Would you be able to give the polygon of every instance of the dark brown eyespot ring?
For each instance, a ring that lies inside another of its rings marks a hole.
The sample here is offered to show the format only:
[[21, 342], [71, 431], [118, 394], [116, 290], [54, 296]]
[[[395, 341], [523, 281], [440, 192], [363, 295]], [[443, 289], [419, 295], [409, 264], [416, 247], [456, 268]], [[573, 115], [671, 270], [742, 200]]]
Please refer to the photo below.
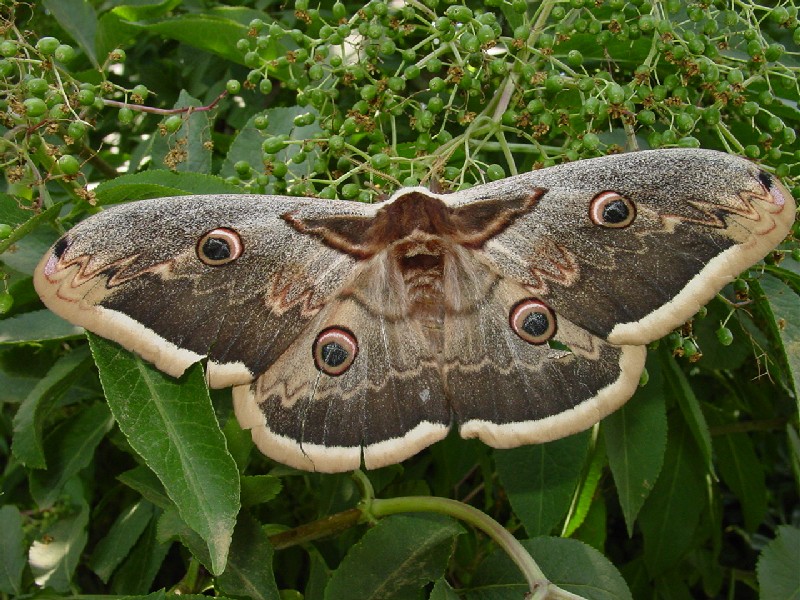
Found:
[[243, 244], [241, 238], [238, 233], [231, 229], [227, 228], [218, 228], [207, 232], [199, 239], [196, 249], [197, 255], [200, 260], [207, 265], [212, 266], [218, 266], [227, 264], [237, 259], [243, 252]]
[[541, 301], [536, 299], [525, 299], [516, 304], [510, 312], [509, 319], [511, 329], [524, 341], [536, 345], [546, 344], [555, 334], [557, 330], [555, 312]]
[[634, 220], [636, 216], [636, 206], [632, 201], [616, 192], [610, 191], [604, 191], [595, 196], [591, 202], [589, 210], [589, 217], [594, 224], [611, 228], [623, 228], [629, 226]]
[[351, 332], [339, 327], [330, 327], [320, 332], [313, 345], [313, 357], [317, 369], [331, 376], [339, 376], [348, 370], [354, 361], [358, 353], [358, 343], [356, 338]]

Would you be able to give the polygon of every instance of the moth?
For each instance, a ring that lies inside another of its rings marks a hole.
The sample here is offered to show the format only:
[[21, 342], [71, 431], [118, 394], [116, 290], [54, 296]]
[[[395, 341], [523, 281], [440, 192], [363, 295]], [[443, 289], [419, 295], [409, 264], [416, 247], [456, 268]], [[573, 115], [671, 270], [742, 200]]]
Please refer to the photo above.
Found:
[[420, 187], [398, 189], [387, 201], [375, 204], [277, 196], [231, 195], [159, 198], [114, 206], [80, 223], [57, 241], [35, 270], [34, 285], [45, 304], [63, 318], [123, 345], [171, 376], [180, 376], [189, 365], [205, 359], [208, 384], [214, 387], [232, 386], [235, 415], [266, 456], [299, 469], [334, 472], [396, 464], [445, 436], [454, 421], [463, 435], [499, 448], [549, 441], [588, 428], [626, 402], [638, 386], [648, 344], [682, 324], [738, 274], [765, 256], [787, 235], [795, 216], [795, 202], [780, 181], [742, 158], [707, 150], [677, 149], [620, 154], [560, 165], [442, 195]]

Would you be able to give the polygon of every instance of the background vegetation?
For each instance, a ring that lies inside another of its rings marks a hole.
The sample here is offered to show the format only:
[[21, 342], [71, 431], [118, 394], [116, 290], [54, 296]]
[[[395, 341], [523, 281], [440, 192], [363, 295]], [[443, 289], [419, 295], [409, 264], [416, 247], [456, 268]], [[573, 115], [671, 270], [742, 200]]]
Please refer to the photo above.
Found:
[[[4, 597], [204, 594], [272, 599], [407, 598], [520, 599], [526, 589], [520, 573], [485, 535], [440, 513], [436, 498], [453, 498], [484, 511], [516, 534], [552, 581], [585, 598], [796, 598], [800, 584], [800, 445], [797, 394], [800, 377], [800, 252], [796, 236], [727, 288], [696, 319], [651, 348], [647, 381], [627, 406], [591, 431], [552, 443], [500, 452], [453, 436], [399, 466], [357, 476], [302, 474], [262, 458], [232, 416], [228, 390], [207, 395], [199, 366], [180, 380], [171, 380], [104, 340], [84, 336], [43, 309], [31, 285], [32, 269], [51, 243], [76, 221], [114, 202], [185, 193], [256, 192], [372, 200], [400, 185], [437, 182], [447, 190], [603, 153], [666, 146], [704, 146], [747, 156], [774, 171], [798, 197], [800, 30], [794, 1], [680, 0], [488, 0], [479, 8], [448, 0], [369, 1], [171, 0], [6, 0], [0, 10], [0, 154], [6, 186], [0, 197], [0, 391], [3, 468], [0, 483], [0, 592]], [[411, 495], [434, 499], [428, 513], [385, 516], [426, 505]], [[150, 419], [132, 423], [131, 407]]]

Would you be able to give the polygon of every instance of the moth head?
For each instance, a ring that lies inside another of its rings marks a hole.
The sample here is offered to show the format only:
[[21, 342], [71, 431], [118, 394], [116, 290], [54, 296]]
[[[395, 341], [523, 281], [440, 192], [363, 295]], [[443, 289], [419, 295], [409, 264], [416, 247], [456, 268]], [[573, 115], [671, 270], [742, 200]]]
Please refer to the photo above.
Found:
[[523, 341], [536, 345], [544, 344], [554, 337], [557, 329], [555, 314], [551, 308], [538, 299], [529, 298], [518, 302], [510, 311], [509, 320], [511, 328]]
[[595, 196], [590, 203], [589, 216], [593, 223], [600, 226], [610, 228], [624, 228], [630, 225], [634, 220], [636, 216], [636, 206], [630, 199], [614, 191], [603, 191]]
[[353, 363], [358, 353], [358, 342], [355, 336], [349, 331], [340, 327], [331, 327], [321, 331], [316, 338], [312, 349], [314, 361], [317, 369], [331, 376], [339, 376], [346, 372]]
[[232, 229], [226, 228], [216, 228], [205, 233], [198, 241], [196, 248], [197, 255], [200, 261], [209, 266], [221, 266], [234, 261], [241, 256], [244, 250], [243, 243], [238, 233]]

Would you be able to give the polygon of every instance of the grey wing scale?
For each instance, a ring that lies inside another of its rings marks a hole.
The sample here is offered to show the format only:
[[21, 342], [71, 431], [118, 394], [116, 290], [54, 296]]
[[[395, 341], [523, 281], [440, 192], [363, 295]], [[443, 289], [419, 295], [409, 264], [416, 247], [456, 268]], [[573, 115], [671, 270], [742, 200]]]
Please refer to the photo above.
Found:
[[[794, 219], [794, 201], [779, 181], [746, 160], [718, 152], [682, 149], [629, 153], [576, 162], [526, 174], [460, 192], [449, 201], [455, 206], [466, 205], [481, 199], [518, 195], [522, 190], [540, 188], [548, 190], [536, 207], [486, 244], [483, 251], [499, 272], [521, 283], [571, 321], [612, 342], [642, 344], [661, 337], [689, 318], [728, 282], [781, 242]], [[588, 217], [593, 196], [610, 189], [630, 199], [636, 205], [637, 216], [631, 226], [620, 229], [597, 227]]]
[[[186, 196], [151, 200], [116, 206], [83, 222], [65, 235], [38, 267], [35, 278], [37, 290], [50, 308], [65, 318], [109, 338], [138, 353], [169, 374], [177, 375], [202, 357], [208, 357], [209, 384], [220, 387], [247, 382], [266, 369], [303, 330], [354, 267], [355, 260], [321, 246], [316, 240], [298, 235], [280, 216], [286, 213], [316, 214], [369, 213], [374, 207], [291, 198], [248, 196]], [[197, 259], [197, 242], [206, 232], [218, 228], [233, 228], [240, 236], [244, 251], [239, 259], [222, 267], [208, 266]]]

